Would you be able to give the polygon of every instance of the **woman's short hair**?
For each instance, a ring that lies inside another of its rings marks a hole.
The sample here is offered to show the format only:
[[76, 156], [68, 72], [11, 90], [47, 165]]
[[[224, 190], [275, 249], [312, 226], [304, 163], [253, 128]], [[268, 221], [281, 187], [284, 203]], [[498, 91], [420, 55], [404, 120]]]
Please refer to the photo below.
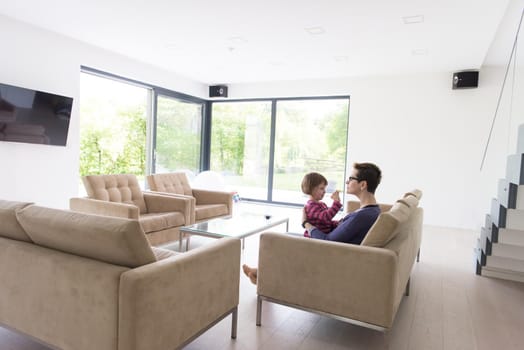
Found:
[[380, 183], [381, 179], [381, 171], [379, 167], [372, 163], [354, 163], [352, 167], [358, 171], [358, 177], [359, 181], [367, 181], [367, 191], [374, 194], [376, 189]]
[[325, 184], [326, 185], [328, 184], [327, 180], [324, 176], [319, 173], [316, 172], [312, 172], [305, 175], [302, 181], [301, 188], [304, 194], [311, 195], [313, 191], [313, 189], [321, 184]]

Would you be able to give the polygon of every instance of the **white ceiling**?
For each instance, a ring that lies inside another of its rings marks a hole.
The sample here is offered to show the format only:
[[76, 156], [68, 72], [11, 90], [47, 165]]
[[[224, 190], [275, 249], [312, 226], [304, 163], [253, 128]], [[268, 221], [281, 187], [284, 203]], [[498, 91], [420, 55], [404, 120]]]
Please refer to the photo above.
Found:
[[[207, 84], [216, 84], [342, 77], [364, 75], [403, 74], [433, 71], [451, 71], [480, 68], [510, 0], [263, 0], [148, 0], [0, 0], [0, 13], [5, 15], [177, 73]], [[423, 16], [424, 22], [415, 24], [403, 24], [406, 16]], [[310, 35], [305, 28], [323, 28], [324, 34]]]

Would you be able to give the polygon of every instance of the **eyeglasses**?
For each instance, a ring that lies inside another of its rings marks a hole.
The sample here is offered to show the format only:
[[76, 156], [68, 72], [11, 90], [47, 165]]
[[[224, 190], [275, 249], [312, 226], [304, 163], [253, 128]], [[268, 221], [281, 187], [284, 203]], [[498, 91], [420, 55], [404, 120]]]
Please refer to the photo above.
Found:
[[362, 181], [360, 179], [356, 177], [351, 176], [349, 177], [348, 178], [348, 182], [353, 181], [351, 180], [356, 180], [358, 182]]

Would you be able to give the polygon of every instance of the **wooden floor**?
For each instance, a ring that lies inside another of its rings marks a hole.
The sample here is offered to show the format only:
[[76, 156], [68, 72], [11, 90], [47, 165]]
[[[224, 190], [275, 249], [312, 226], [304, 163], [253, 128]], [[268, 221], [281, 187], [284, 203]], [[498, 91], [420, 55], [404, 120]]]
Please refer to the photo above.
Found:
[[[393, 328], [386, 334], [305, 312], [270, 303], [263, 303], [262, 327], [255, 326], [256, 300], [256, 288], [244, 276], [240, 276], [240, 297], [237, 340], [230, 339], [231, 317], [226, 318], [186, 347], [186, 349], [241, 349], [245, 350], [260, 349], [268, 350], [291, 349], [385, 349], [419, 350], [448, 349], [467, 350], [471, 349], [502, 350], [523, 349], [524, 339], [524, 283], [492, 279], [475, 275], [474, 245], [479, 233], [471, 231], [424, 226], [420, 262], [414, 266], [411, 281], [411, 294], [402, 300]], [[0, 327], [0, 350], [46, 350], [47, 348], [25, 337]], [[258, 235], [246, 238], [246, 247], [242, 254], [242, 261], [251, 265], [257, 265], [258, 249]], [[192, 247], [209, 242], [203, 238], [193, 237]], [[291, 220], [290, 231], [301, 232], [298, 222]], [[290, 217], [299, 218], [299, 214], [291, 213]], [[277, 208], [275, 212], [282, 213], [283, 209]]]

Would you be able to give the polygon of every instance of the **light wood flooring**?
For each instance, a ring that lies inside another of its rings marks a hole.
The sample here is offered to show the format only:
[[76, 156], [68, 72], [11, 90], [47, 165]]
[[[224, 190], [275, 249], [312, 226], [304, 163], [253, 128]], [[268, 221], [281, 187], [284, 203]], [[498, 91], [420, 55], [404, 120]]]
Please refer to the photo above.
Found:
[[[230, 339], [231, 317], [226, 318], [186, 347], [186, 349], [218, 350], [235, 349], [239, 350], [320, 349], [384, 349], [415, 350], [450, 349], [463, 350], [519, 350], [524, 348], [524, 283], [493, 279], [475, 275], [474, 247], [478, 233], [474, 231], [424, 226], [420, 263], [415, 264], [412, 274], [410, 295], [401, 302], [393, 328], [388, 332], [384, 333], [349, 324], [310, 313], [270, 303], [263, 302], [262, 327], [255, 326], [256, 302], [256, 286], [252, 285], [246, 277], [240, 275], [240, 297], [237, 340]], [[48, 348], [18, 334], [0, 327], [0, 350], [47, 350]], [[246, 246], [242, 253], [242, 263], [256, 266], [258, 255], [258, 235], [246, 238]], [[300, 215], [298, 211], [276, 207], [268, 208], [256, 207], [270, 213], [284, 213], [288, 211], [291, 219], [289, 231], [302, 232], [298, 223]], [[209, 243], [208, 239], [193, 237], [191, 247]]]

